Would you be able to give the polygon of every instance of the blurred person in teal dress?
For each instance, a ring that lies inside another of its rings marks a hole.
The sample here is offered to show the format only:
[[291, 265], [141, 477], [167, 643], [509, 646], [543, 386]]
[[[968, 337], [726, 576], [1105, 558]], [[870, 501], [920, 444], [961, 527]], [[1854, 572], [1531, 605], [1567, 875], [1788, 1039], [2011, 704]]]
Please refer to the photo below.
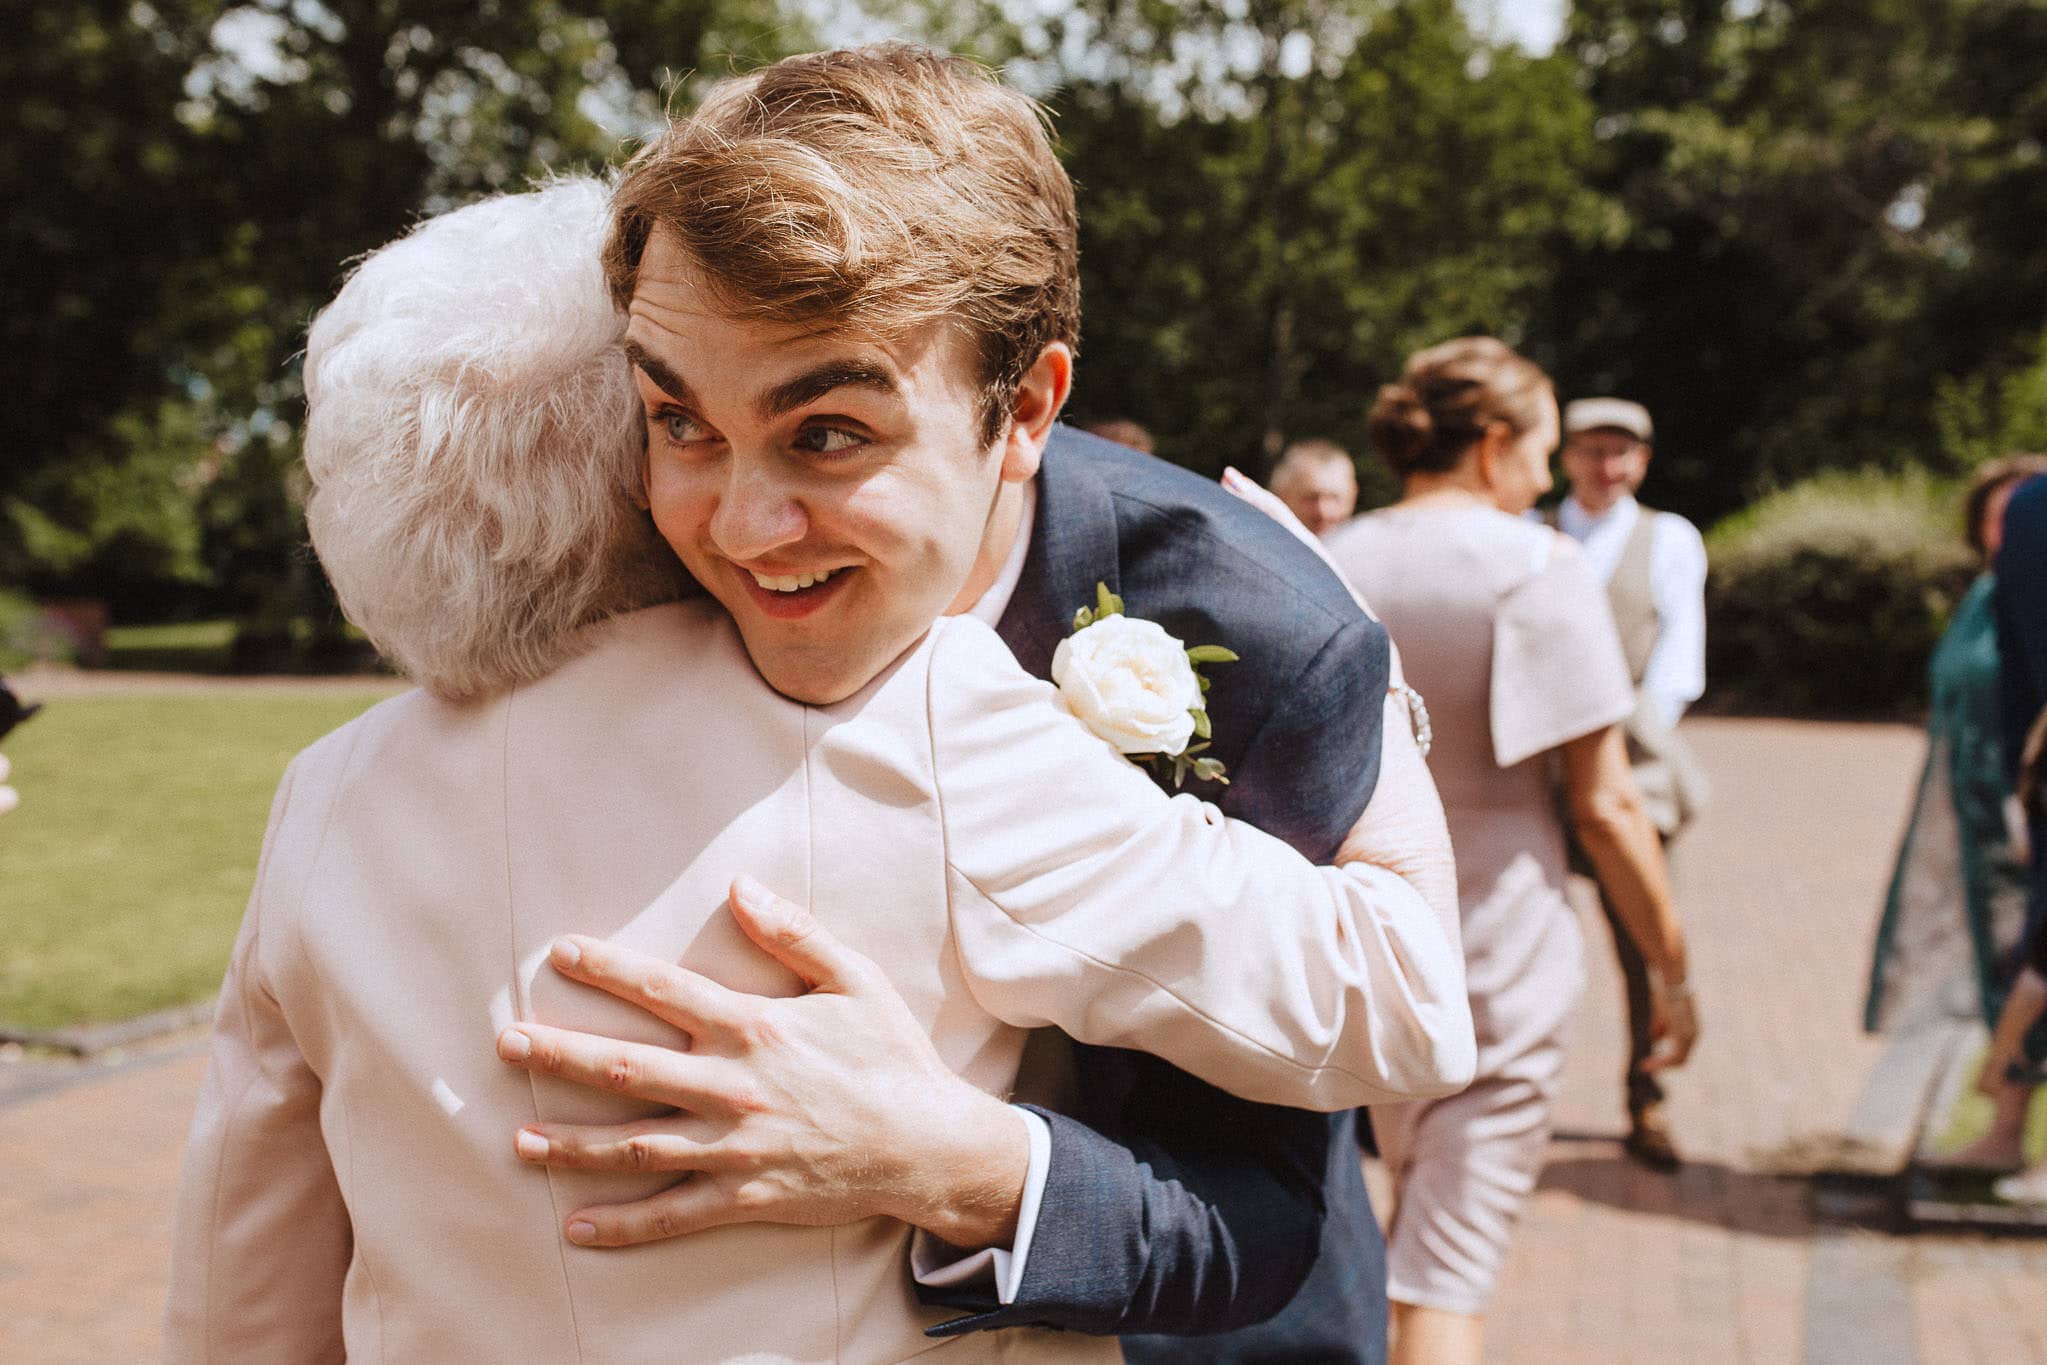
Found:
[[[2047, 455], [2014, 455], [1985, 464], [1973, 478], [1965, 504], [1967, 537], [1986, 567], [1965, 595], [1930, 661], [1931, 700], [1927, 758], [1878, 929], [1864, 1024], [1871, 1030], [1908, 1029], [1944, 1016], [1978, 1014], [1993, 1027], [2014, 977], [2027, 897], [2022, 852], [2014, 843], [1999, 716], [1995, 580], [1989, 568], [2001, 543], [2004, 507], [2021, 481], [2047, 470]], [[2032, 1082], [2007, 1079], [1996, 1089], [1994, 1121], [1985, 1136], [1943, 1157], [1946, 1165], [1999, 1170], [2017, 1167]]]

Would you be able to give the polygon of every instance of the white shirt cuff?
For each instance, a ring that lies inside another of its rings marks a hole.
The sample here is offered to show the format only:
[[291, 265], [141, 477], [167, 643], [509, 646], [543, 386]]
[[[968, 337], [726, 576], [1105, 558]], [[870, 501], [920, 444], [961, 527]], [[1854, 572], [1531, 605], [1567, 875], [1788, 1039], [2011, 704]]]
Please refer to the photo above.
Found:
[[915, 1282], [928, 1287], [959, 1287], [992, 1278], [999, 1305], [1013, 1304], [1023, 1277], [1049, 1169], [1050, 1126], [1037, 1114], [1017, 1106], [1011, 1106], [1025, 1120], [1029, 1145], [1028, 1168], [1019, 1210], [1016, 1237], [1012, 1248], [989, 1248], [960, 1257], [958, 1249], [919, 1229], [914, 1235], [910, 1252]]

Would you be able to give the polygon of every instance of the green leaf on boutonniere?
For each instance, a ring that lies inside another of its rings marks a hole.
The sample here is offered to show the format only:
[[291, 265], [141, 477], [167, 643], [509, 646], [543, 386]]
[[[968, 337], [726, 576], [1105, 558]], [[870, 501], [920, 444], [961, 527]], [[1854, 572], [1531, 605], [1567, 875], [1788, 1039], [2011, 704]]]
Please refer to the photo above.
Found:
[[1211, 758], [1202, 758], [1194, 761], [1192, 766], [1195, 775], [1198, 779], [1214, 781], [1227, 786], [1229, 781], [1225, 774], [1225, 765], [1219, 760]]
[[1197, 680], [1201, 692], [1205, 695], [1210, 689], [1212, 685], [1212, 681], [1206, 677], [1197, 674]]
[[1082, 607], [1076, 613], [1073, 624], [1073, 632], [1077, 633], [1094, 623], [1095, 614], [1090, 608]]
[[1098, 581], [1097, 588], [1097, 599], [1094, 615], [1096, 619], [1124, 614], [1125, 609], [1123, 600], [1118, 595], [1111, 593], [1104, 582]]
[[1206, 740], [1212, 738], [1212, 726], [1207, 712], [1203, 709], [1195, 709], [1191, 711], [1194, 721], [1194, 734], [1200, 738]]
[[1217, 645], [1202, 645], [1189, 648], [1186, 652], [1190, 663], [1196, 665], [1208, 663], [1227, 663], [1239, 661], [1240, 656], [1228, 648]]

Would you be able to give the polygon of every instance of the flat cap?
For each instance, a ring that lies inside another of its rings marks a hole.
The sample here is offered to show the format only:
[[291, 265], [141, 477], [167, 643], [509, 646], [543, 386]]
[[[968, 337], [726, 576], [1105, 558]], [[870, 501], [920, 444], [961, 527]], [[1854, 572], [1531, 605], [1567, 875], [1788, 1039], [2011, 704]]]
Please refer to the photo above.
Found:
[[1648, 410], [1639, 403], [1614, 397], [1597, 397], [1574, 400], [1567, 405], [1563, 414], [1563, 428], [1566, 436], [1597, 429], [1616, 429], [1627, 433], [1646, 443], [1653, 441], [1653, 424]]

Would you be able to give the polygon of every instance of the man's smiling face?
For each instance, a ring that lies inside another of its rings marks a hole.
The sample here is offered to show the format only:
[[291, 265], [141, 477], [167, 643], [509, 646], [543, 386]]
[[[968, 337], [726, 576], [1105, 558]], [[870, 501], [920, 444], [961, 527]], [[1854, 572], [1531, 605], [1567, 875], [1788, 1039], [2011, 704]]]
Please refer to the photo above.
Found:
[[626, 340], [648, 421], [647, 490], [654, 522], [690, 571], [732, 614], [756, 667], [773, 688], [799, 701], [831, 704], [856, 692], [913, 643], [957, 599], [981, 556], [1003, 477], [1005, 441], [984, 442], [972, 349], [955, 328], [933, 323], [896, 340], [880, 341], [732, 318], [688, 255], [663, 231], [654, 232], [639, 263]]

